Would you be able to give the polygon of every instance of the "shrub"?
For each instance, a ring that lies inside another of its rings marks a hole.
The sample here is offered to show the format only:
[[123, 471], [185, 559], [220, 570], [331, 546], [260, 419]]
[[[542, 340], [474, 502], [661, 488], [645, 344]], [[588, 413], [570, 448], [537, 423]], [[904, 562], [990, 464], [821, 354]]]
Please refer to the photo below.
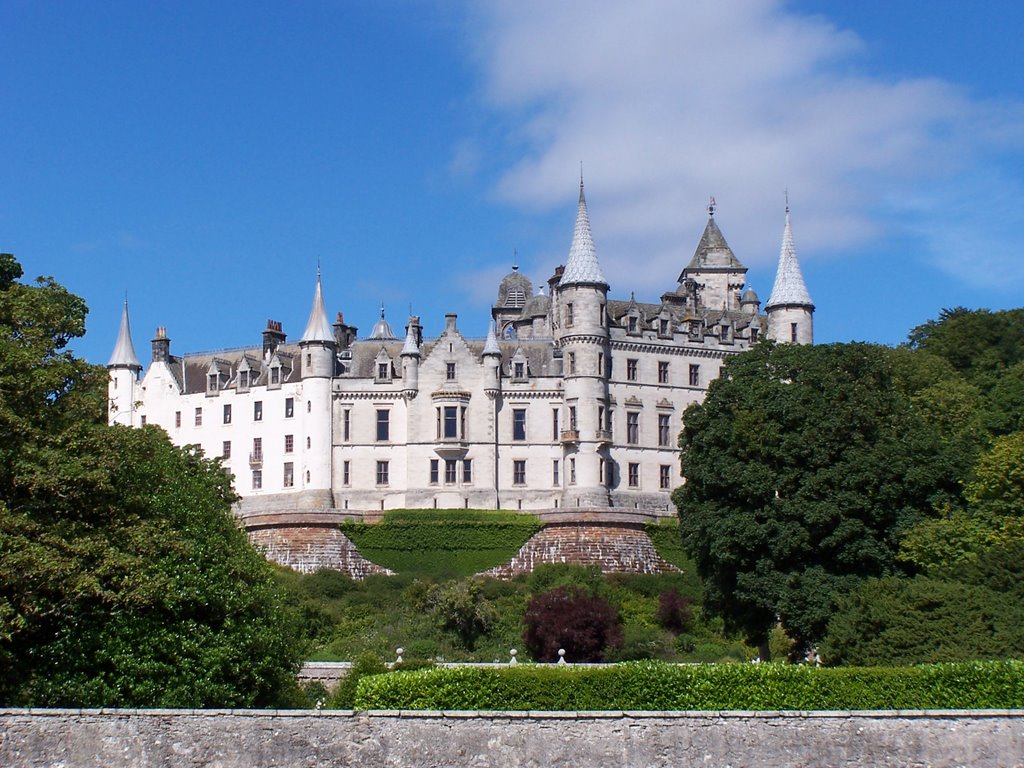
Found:
[[683, 597], [674, 589], [660, 593], [656, 616], [656, 620], [661, 627], [678, 635], [688, 629], [693, 617], [692, 602], [689, 598]]
[[356, 693], [360, 680], [366, 676], [383, 674], [389, 670], [381, 658], [373, 654], [365, 653], [357, 657], [353, 662], [348, 674], [341, 679], [328, 704], [329, 708], [336, 709], [354, 709], [356, 702]]
[[555, 661], [558, 649], [565, 649], [568, 660], [576, 662], [596, 662], [604, 660], [605, 648], [622, 646], [622, 632], [617, 611], [603, 598], [590, 595], [579, 586], [562, 586], [536, 596], [529, 601], [524, 619], [526, 629], [523, 636], [524, 644], [534, 658], [539, 661]]

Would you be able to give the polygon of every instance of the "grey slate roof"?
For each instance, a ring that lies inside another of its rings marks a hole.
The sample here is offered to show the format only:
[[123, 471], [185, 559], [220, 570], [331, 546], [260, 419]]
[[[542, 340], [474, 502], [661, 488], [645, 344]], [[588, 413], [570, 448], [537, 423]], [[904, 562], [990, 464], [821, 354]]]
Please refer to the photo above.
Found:
[[789, 212], [787, 207], [783, 237], [777, 274], [771, 294], [766, 304], [765, 310], [776, 306], [792, 305], [814, 306], [801, 272], [792, 235]]
[[385, 318], [383, 304], [380, 311], [380, 318], [374, 326], [368, 338], [379, 340], [398, 340], [389, 323]]
[[561, 286], [577, 284], [594, 284], [607, 286], [608, 284], [598, 261], [591, 231], [584, 192], [583, 183], [581, 178], [578, 210], [573, 239], [567, 261], [560, 282]]
[[733, 253], [716, 223], [712, 214], [708, 220], [706, 227], [690, 262], [680, 275], [678, 281], [683, 282], [688, 271], [715, 269], [745, 270], [744, 266]]
[[332, 326], [328, 319], [322, 295], [320, 275], [318, 271], [315, 291], [312, 308], [306, 328], [301, 338], [301, 342], [329, 342], [333, 343], [335, 339]]
[[126, 367], [138, 370], [142, 367], [135, 352], [131, 336], [127, 300], [125, 300], [117, 340], [107, 367]]

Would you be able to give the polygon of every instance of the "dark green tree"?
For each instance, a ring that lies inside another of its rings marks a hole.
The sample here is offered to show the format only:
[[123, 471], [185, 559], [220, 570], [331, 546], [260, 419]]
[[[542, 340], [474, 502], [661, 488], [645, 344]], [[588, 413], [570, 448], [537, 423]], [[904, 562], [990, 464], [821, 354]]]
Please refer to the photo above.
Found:
[[103, 415], [105, 372], [74, 357], [65, 346], [84, 329], [85, 305], [51, 280], [42, 278], [34, 287], [17, 282], [21, 270], [12, 256], [0, 256], [0, 703], [43, 706], [261, 706], [280, 702], [294, 688], [293, 677], [299, 651], [267, 565], [236, 526], [229, 508], [234, 498], [227, 472], [192, 449], [173, 447], [162, 429], [107, 428]]
[[853, 590], [864, 578], [897, 572], [896, 553], [901, 532], [932, 514], [937, 503], [956, 501], [966, 462], [956, 445], [945, 439], [940, 427], [913, 403], [916, 391], [931, 379], [907, 374], [915, 369], [906, 352], [864, 344], [805, 346], [763, 344], [728, 361], [703, 403], [688, 408], [680, 441], [685, 484], [676, 492], [683, 540], [704, 583], [704, 608], [724, 618], [727, 628], [744, 632], [750, 641], [764, 648], [770, 628], [780, 619], [788, 633], [802, 644], [819, 642], [839, 598]]

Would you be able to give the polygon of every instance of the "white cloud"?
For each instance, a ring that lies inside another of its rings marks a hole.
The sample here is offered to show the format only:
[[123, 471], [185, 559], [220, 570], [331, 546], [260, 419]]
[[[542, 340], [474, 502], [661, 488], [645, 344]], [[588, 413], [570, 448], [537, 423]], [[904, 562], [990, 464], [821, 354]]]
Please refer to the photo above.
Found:
[[[1002, 146], [1020, 147], [1024, 131], [1019, 104], [1001, 108], [971, 102], [958, 86], [935, 79], [874, 79], [850, 73], [865, 50], [859, 38], [819, 17], [799, 17], [774, 0], [740, 0], [711, 3], [519, 0], [478, 8], [472, 23], [487, 105], [513, 125], [509, 141], [522, 152], [498, 183], [498, 196], [515, 205], [546, 210], [573, 200], [577, 163], [583, 160], [592, 220], [601, 261], [612, 283], [659, 291], [689, 258], [702, 229], [708, 195], [717, 197], [720, 226], [739, 257], [768, 281], [781, 238], [783, 190], [789, 188], [798, 248], [803, 258], [857, 248], [902, 226], [896, 217], [905, 206], [885, 204], [985, 166]], [[948, 270], [957, 238], [928, 237], [935, 264]], [[944, 222], [941, 210], [919, 209], [914, 229]], [[1024, 193], [1013, 187], [1014, 200], [1024, 206]], [[638, 259], [650, 267], [637, 274]]]

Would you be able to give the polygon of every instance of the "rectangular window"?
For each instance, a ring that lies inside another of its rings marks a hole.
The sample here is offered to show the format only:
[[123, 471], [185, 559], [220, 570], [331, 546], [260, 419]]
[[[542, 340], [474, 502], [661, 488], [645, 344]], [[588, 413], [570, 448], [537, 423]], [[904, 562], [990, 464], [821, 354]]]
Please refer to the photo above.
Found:
[[376, 440], [379, 442], [384, 442], [389, 440], [389, 410], [385, 409], [377, 409], [376, 414]]
[[455, 406], [445, 406], [443, 410], [443, 437], [446, 439], [454, 439], [458, 438], [458, 408]]
[[430, 459], [429, 463], [430, 469], [429, 478], [430, 478], [429, 482], [436, 485], [439, 481], [439, 459]]
[[389, 481], [389, 461], [376, 461], [376, 485], [388, 485]]
[[280, 383], [280, 368], [276, 366], [271, 368], [270, 373], [270, 382], [272, 385], [276, 385]]
[[223, 407], [223, 424], [230, 424], [232, 419], [232, 408], [231, 404], [225, 404]]
[[574, 323], [574, 311], [572, 303], [566, 303], [566, 326], [571, 327]]
[[627, 359], [627, 380], [632, 381], [637, 381], [637, 359]]
[[661, 318], [659, 322], [659, 334], [664, 337], [669, 335], [669, 320], [665, 318]]
[[292, 453], [294, 449], [294, 436], [290, 434], [284, 436], [284, 453]]
[[262, 485], [262, 471], [259, 469], [252, 469], [252, 489], [257, 490], [261, 489]]
[[445, 461], [445, 484], [455, 484], [457, 481], [457, 461], [450, 459]]
[[558, 459], [554, 459], [552, 463], [552, 485], [556, 487], [560, 485], [560, 463]]
[[446, 380], [451, 381], [456, 380], [456, 363], [452, 362], [446, 362]]
[[668, 447], [670, 444], [670, 428], [671, 414], [658, 414], [658, 445], [662, 447]]
[[344, 486], [350, 485], [350, 470], [351, 468], [349, 460], [344, 460], [342, 466], [342, 481]]
[[560, 438], [559, 427], [559, 410], [556, 408], [552, 410], [552, 440], [557, 442]]
[[203, 416], [201, 407], [196, 407], [194, 417], [194, 423], [196, 427], [202, 426], [202, 416]]
[[218, 374], [213, 373], [208, 375], [208, 391], [212, 392], [216, 392], [218, 390], [219, 378]]
[[513, 369], [513, 379], [521, 380], [525, 378], [525, 364], [521, 362], [515, 362]]
[[238, 391], [242, 391], [247, 390], [249, 386], [250, 374], [249, 370], [240, 370], [238, 374], [238, 380], [237, 387]]
[[348, 409], [344, 409], [342, 417], [342, 431], [343, 441], [347, 442], [350, 440], [351, 424], [351, 411]]
[[569, 406], [569, 429], [574, 432], [577, 431], [577, 413], [576, 406]]
[[700, 386], [700, 366], [697, 364], [689, 364], [689, 386]]
[[520, 441], [526, 440], [526, 409], [522, 408], [515, 408], [513, 411], [513, 440]]
[[283, 478], [283, 487], [294, 487], [294, 464], [291, 462], [284, 463]]
[[750, 341], [753, 343], [757, 342], [758, 339], [759, 329], [755, 328], [750, 328]]
[[285, 399], [285, 418], [292, 418], [294, 415], [294, 398], [290, 397]]
[[254, 407], [253, 414], [254, 421], [262, 421], [263, 415], [263, 405], [262, 401], [254, 401], [253, 406]]
[[628, 333], [637, 333], [638, 329], [638, 318], [634, 316], [630, 316], [628, 319]]
[[378, 371], [377, 376], [378, 380], [386, 380], [390, 378], [390, 364], [387, 362], [379, 362], [377, 370]]
[[227, 459], [231, 458], [231, 441], [223, 441], [222, 446], [222, 458]]
[[664, 490], [670, 489], [671, 485], [671, 465], [661, 465], [659, 471], [659, 487]]
[[628, 463], [628, 487], [635, 488], [639, 486], [639, 463]]
[[568, 354], [569, 362], [569, 374], [576, 374], [576, 356], [575, 352], [570, 351]]
[[526, 460], [515, 460], [513, 463], [513, 483], [516, 485], [526, 485]]
[[253, 438], [252, 450], [250, 458], [251, 462], [262, 462], [263, 457], [262, 452], [262, 438], [258, 437]]
[[796, 343], [798, 334], [798, 324], [794, 322], [791, 325], [791, 342]]
[[472, 484], [472, 459], [463, 459], [462, 464], [463, 476], [462, 480], [463, 484]]
[[639, 412], [633, 411], [628, 411], [626, 415], [627, 417], [627, 443], [633, 445], [639, 444]]
[[658, 361], [658, 383], [665, 384], [669, 383], [669, 363], [666, 361]]
[[[147, 422], [147, 416], [145, 415], [141, 415], [140, 418], [140, 426], [146, 426]], [[115, 388], [116, 386], [116, 379], [115, 381]]]
[[181, 425], [181, 411], [176, 411], [175, 414], [175, 427], [180, 429]]
[[575, 457], [570, 457], [569, 462], [569, 480], [570, 484], [576, 484], [576, 461]]
[[597, 356], [597, 375], [602, 376], [604, 372], [604, 354], [599, 352]]

